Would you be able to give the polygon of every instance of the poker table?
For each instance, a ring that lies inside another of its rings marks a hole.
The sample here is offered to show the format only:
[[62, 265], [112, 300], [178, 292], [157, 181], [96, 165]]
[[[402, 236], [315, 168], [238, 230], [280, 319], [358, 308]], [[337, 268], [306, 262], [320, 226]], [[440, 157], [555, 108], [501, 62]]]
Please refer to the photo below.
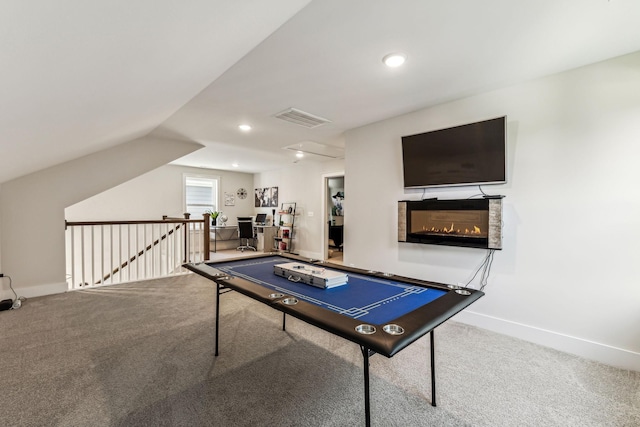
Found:
[[[430, 334], [432, 405], [436, 407], [434, 345], [434, 329], [484, 295], [481, 291], [378, 272], [312, 260], [290, 254], [256, 254], [251, 256], [226, 260], [184, 264], [186, 268], [216, 283], [216, 316], [215, 355], [218, 356], [220, 294], [229, 290], [236, 291], [283, 313], [283, 331], [286, 327], [287, 314], [359, 345], [364, 359], [365, 416], [366, 426], [370, 425], [369, 378], [369, 356], [380, 354], [390, 358], [426, 334]], [[347, 277], [347, 284], [326, 289], [303, 283], [292, 276], [282, 277], [274, 273], [275, 266], [294, 262], [322, 275], [325, 271], [344, 273]]]

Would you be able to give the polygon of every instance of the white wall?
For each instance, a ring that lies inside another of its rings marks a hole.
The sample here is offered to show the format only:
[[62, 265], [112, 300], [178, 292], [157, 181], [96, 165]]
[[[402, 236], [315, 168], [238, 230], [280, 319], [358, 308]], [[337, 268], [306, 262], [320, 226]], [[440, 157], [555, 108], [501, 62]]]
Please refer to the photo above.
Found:
[[[0, 207], [0, 272], [3, 272], [2, 265], [2, 243], [1, 245], [2, 239], [2, 226], [1, 228], [2, 220], [2, 210]], [[3, 294], [2, 280], [0, 280], [0, 299], [4, 299]], [[0, 201], [3, 200], [2, 195], [2, 187], [0, 183]]]
[[323, 223], [327, 221], [324, 212], [323, 192], [324, 182], [323, 175], [344, 171], [344, 160], [332, 160], [325, 162], [300, 162], [284, 169], [256, 174], [254, 178], [254, 188], [278, 186], [279, 190], [279, 203], [295, 202], [298, 215], [295, 220], [295, 238], [293, 251], [303, 256], [320, 259], [324, 258], [324, 252], [322, 231]]
[[[403, 191], [400, 136], [501, 116], [508, 115], [508, 184], [482, 187], [486, 193], [507, 195], [504, 204], [503, 250], [496, 253], [486, 295], [457, 319], [611, 364], [640, 371], [640, 271], [637, 266], [640, 240], [640, 202], [637, 186], [640, 182], [640, 52], [534, 81], [430, 108], [346, 132], [346, 172], [345, 191], [349, 199], [349, 214], [344, 221], [350, 232], [345, 235], [345, 263], [451, 284], [468, 281], [486, 254], [484, 250], [397, 243], [397, 200], [421, 198], [422, 191]], [[426, 191], [426, 197], [465, 198], [479, 193], [477, 187]]]
[[[14, 289], [21, 296], [30, 297], [66, 291], [65, 277], [64, 209], [75, 203], [201, 148], [201, 144], [152, 138], [141, 138], [74, 160], [3, 183], [0, 195], [0, 212], [1, 248], [3, 273], [12, 276]], [[2, 283], [2, 298], [13, 298], [13, 294], [8, 290], [8, 284]]]
[[220, 178], [220, 193], [219, 210], [229, 217], [228, 224], [237, 224], [237, 216], [244, 216], [253, 215], [253, 199], [251, 194], [244, 200], [236, 196], [234, 206], [224, 206], [224, 192], [231, 192], [235, 194], [240, 187], [250, 191], [253, 181], [253, 174], [204, 169], [170, 165], [165, 165], [71, 206], [66, 209], [65, 216], [68, 221], [133, 220], [142, 220], [161, 219], [163, 215], [182, 218], [184, 211], [183, 174], [203, 175]]

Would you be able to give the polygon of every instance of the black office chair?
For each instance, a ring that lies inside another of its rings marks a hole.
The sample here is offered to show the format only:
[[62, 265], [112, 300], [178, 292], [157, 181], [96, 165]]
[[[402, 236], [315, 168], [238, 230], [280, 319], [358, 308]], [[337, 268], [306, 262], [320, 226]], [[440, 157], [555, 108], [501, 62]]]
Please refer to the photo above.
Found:
[[[252, 217], [238, 217], [238, 226], [239, 230], [240, 246], [236, 249], [243, 251], [246, 249], [250, 249], [256, 251], [256, 247], [249, 245], [249, 239], [254, 240], [254, 229], [252, 219]], [[245, 239], [246, 244], [242, 244], [242, 239]]]

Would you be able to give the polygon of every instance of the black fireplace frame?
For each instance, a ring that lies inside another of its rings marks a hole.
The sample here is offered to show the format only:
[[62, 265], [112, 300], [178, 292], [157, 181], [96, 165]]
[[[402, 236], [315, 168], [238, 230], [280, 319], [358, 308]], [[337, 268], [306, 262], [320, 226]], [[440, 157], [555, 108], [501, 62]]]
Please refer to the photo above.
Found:
[[[433, 199], [417, 200], [406, 200], [398, 202], [398, 242], [465, 247], [484, 249], [502, 249], [502, 196], [477, 199], [466, 199], [444, 200]], [[488, 211], [488, 224], [481, 224], [487, 231], [487, 236], [471, 238], [454, 234], [444, 234], [440, 233], [428, 234], [411, 233], [411, 212], [416, 210], [451, 211]]]

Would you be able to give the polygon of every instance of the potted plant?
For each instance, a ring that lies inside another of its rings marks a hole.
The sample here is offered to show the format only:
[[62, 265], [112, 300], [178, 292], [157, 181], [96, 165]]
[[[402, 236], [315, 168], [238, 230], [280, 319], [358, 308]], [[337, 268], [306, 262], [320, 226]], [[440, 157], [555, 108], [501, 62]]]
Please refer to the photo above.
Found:
[[206, 210], [205, 213], [207, 213], [210, 215], [211, 219], [211, 225], [215, 226], [217, 222], [217, 219], [221, 212], [217, 211]]

